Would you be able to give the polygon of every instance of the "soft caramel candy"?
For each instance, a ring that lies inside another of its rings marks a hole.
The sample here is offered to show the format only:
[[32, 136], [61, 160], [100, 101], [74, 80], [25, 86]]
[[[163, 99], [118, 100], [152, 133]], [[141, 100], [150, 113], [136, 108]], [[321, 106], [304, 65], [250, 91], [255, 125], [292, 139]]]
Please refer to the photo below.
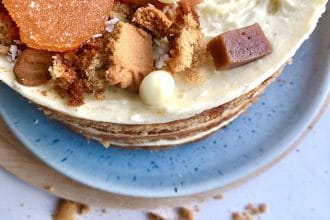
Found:
[[215, 66], [217, 70], [225, 70], [235, 68], [251, 62], [256, 60], [271, 53], [272, 52], [272, 48], [267, 38], [259, 25], [257, 23], [250, 26], [243, 28], [227, 32], [220, 35], [211, 40], [207, 46], [208, 50], [212, 56], [214, 61]]
[[48, 70], [52, 63], [52, 57], [53, 53], [46, 51], [38, 50], [27, 48], [22, 53], [18, 58], [15, 64], [14, 71], [17, 81], [21, 84], [27, 86], [38, 86], [43, 84], [47, 82], [50, 78], [50, 74]]

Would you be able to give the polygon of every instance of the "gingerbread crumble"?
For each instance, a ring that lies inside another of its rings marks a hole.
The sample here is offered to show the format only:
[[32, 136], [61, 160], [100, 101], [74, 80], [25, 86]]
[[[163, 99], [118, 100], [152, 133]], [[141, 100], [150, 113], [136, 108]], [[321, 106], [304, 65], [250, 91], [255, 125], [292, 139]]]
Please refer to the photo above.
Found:
[[156, 38], [160, 38], [165, 36], [169, 34], [169, 29], [172, 25], [172, 20], [168, 17], [160, 10], [153, 6], [146, 6], [148, 7], [144, 7], [138, 8], [133, 17], [132, 21], [137, 24], [151, 32]]
[[170, 58], [167, 64], [171, 72], [176, 73], [183, 72], [197, 64], [202, 54], [205, 47], [203, 40], [203, 35], [201, 31], [197, 13], [191, 5], [184, 3], [180, 3], [176, 11], [176, 18], [171, 29], [172, 34], [173, 34], [170, 38]]

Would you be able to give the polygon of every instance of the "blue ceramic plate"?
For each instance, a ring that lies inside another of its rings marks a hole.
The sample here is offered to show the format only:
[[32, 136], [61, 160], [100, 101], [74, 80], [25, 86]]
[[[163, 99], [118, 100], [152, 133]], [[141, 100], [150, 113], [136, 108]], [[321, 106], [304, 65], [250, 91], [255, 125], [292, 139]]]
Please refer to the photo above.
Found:
[[286, 67], [285, 71], [278, 81], [273, 84], [262, 97], [259, 102], [252, 106], [249, 111], [224, 129], [203, 141], [159, 152], [138, 150], [132, 151], [113, 149], [105, 149], [99, 144], [93, 141], [89, 142], [83, 137], [72, 132], [62, 125], [48, 119], [32, 104], [4, 85], [0, 85], [0, 113], [12, 130], [28, 149], [46, 163], [58, 171], [77, 181], [102, 190], [123, 195], [145, 197], [170, 197], [194, 194], [224, 186], [240, 179], [263, 167], [286, 150], [293, 141], [308, 125], [319, 109], [329, 91], [330, 79], [329, 71], [330, 23], [330, 12], [324, 15], [316, 31], [308, 42], [303, 45], [294, 58], [294, 64]]

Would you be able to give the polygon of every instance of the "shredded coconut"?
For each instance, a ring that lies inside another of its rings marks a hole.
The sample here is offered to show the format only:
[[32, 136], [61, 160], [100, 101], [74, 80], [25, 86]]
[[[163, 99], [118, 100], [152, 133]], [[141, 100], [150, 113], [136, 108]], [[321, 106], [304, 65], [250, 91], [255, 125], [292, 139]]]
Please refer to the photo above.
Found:
[[113, 18], [113, 19], [106, 21], [106, 28], [105, 30], [110, 33], [113, 32], [114, 29], [116, 24], [120, 21], [119, 20], [118, 18]]
[[92, 37], [95, 38], [102, 37], [103, 36], [100, 32], [99, 34], [96, 34]]
[[11, 61], [15, 61], [18, 56], [19, 56], [21, 52], [17, 47], [16, 45], [11, 45], [9, 49], [8, 56], [10, 57]]
[[173, 3], [174, 8], [176, 9], [178, 5], [177, 0], [174, 0]]
[[148, 6], [154, 8], [156, 7], [152, 4], [150, 3], [149, 3], [148, 2]]
[[167, 39], [165, 38], [158, 40], [154, 40], [153, 51], [153, 58], [155, 63], [155, 67], [158, 69], [162, 69], [165, 65], [166, 67], [166, 63], [169, 59], [169, 43]]
[[162, 12], [165, 14], [170, 10], [169, 6], [167, 6], [163, 8]]
[[162, 12], [172, 18], [173, 18], [175, 14], [174, 10], [176, 6], [171, 7], [167, 6], [165, 6], [162, 11]]

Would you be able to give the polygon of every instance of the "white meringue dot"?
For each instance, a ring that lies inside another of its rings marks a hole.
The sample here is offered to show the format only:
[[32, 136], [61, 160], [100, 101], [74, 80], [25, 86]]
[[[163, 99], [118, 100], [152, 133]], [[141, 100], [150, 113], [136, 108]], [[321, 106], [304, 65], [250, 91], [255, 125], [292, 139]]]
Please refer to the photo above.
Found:
[[143, 102], [148, 105], [160, 107], [165, 105], [168, 100], [174, 95], [175, 89], [175, 84], [174, 79], [171, 73], [168, 72], [163, 70], [157, 70], [159, 71], [154, 71], [152, 72], [144, 78], [140, 86], [139, 93], [140, 91], [140, 96]]

